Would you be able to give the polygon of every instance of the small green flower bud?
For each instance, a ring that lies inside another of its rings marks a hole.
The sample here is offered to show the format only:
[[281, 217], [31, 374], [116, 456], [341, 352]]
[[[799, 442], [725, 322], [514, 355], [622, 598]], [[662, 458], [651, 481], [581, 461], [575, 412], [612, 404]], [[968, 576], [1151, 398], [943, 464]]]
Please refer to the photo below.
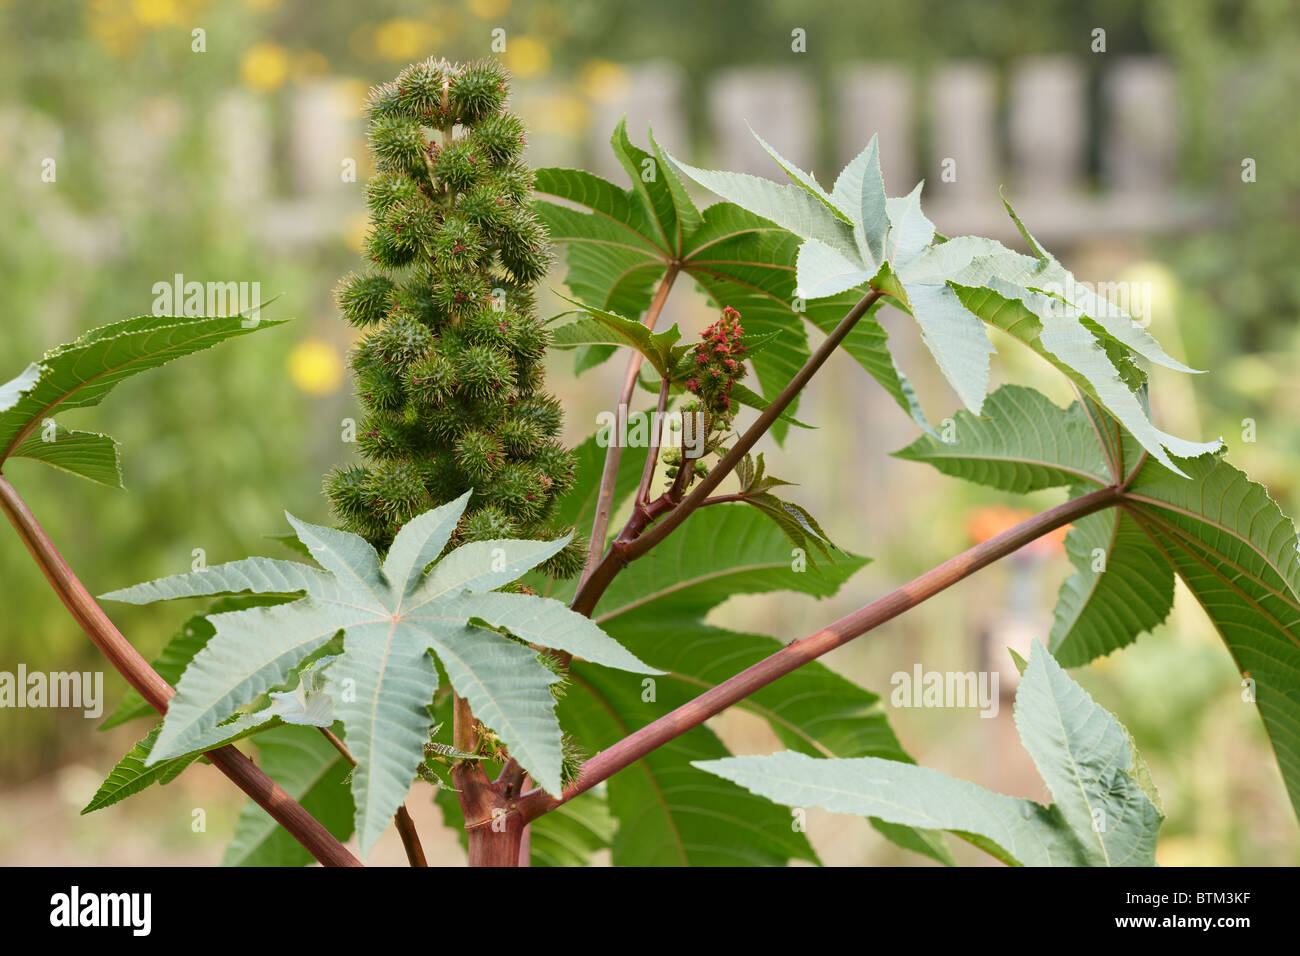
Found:
[[454, 394], [457, 375], [454, 361], [437, 348], [433, 348], [420, 360], [407, 368], [405, 372], [405, 392], [417, 406], [427, 407], [440, 406]]
[[466, 318], [463, 324], [463, 332], [467, 342], [480, 345], [487, 345], [506, 352], [515, 352], [515, 330], [512, 324], [512, 315], [506, 311], [499, 312], [490, 307], [483, 307]]
[[406, 311], [428, 327], [435, 330], [447, 320], [448, 316], [440, 309], [435, 301], [431, 288], [431, 280], [428, 269], [419, 270], [407, 281], [396, 287], [392, 294], [392, 307]]
[[520, 211], [510, 218], [496, 231], [500, 260], [516, 280], [525, 283], [535, 282], [546, 274], [552, 261], [545, 230], [539, 221], [529, 212]]
[[551, 493], [553, 497], [561, 497], [571, 489], [576, 479], [577, 461], [573, 453], [554, 441], [539, 442], [530, 459], [551, 481]]
[[514, 205], [502, 195], [500, 189], [491, 182], [486, 182], [472, 188], [458, 203], [458, 211], [466, 220], [486, 232], [492, 233], [506, 221]]
[[482, 274], [475, 272], [453, 271], [445, 271], [436, 276], [431, 291], [434, 303], [442, 312], [454, 316], [469, 314], [476, 310], [490, 298], [490, 292], [487, 280]]
[[407, 443], [406, 432], [400, 420], [391, 412], [375, 411], [365, 417], [358, 428], [357, 443], [364, 456], [372, 460], [383, 460], [398, 456], [405, 450]]
[[418, 192], [415, 199], [394, 205], [383, 220], [393, 234], [393, 242], [398, 248], [410, 250], [418, 255], [424, 255], [434, 241], [440, 227], [439, 214], [432, 202]]
[[530, 464], [519, 462], [509, 462], [503, 466], [484, 492], [489, 501], [496, 505], [517, 521], [534, 522], [545, 512], [549, 499], [548, 491], [549, 481], [540, 471]]
[[535, 421], [547, 437], [552, 437], [558, 434], [562, 423], [563, 414], [558, 400], [549, 395], [536, 395], [518, 402], [515, 408], [515, 413], [518, 417]]
[[512, 417], [503, 422], [498, 431], [499, 438], [511, 455], [520, 458], [526, 457], [539, 446], [545, 437], [537, 422], [518, 417]]
[[468, 481], [456, 462], [454, 451], [444, 447], [425, 455], [419, 463], [422, 478], [431, 497], [435, 502], [453, 500], [470, 488]]
[[364, 108], [368, 115], [373, 119], [385, 117], [398, 117], [402, 113], [396, 83], [389, 82], [371, 88]]
[[515, 204], [523, 204], [529, 199], [534, 183], [534, 176], [532, 170], [518, 162], [512, 162], [494, 172], [486, 182], [508, 201]]

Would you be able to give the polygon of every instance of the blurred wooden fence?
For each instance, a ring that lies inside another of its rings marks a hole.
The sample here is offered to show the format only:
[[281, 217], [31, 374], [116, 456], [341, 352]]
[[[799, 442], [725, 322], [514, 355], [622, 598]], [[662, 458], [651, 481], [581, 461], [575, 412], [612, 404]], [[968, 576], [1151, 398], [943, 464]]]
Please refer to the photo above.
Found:
[[[675, 65], [653, 62], [626, 66], [618, 89], [600, 90], [585, 109], [570, 90], [545, 83], [521, 84], [514, 105], [531, 127], [529, 161], [536, 165], [579, 165], [624, 180], [608, 147], [609, 133], [624, 114], [634, 141], [644, 143], [648, 123], [666, 149], [699, 163], [780, 178], [779, 170], [748, 133], [747, 122], [793, 162], [814, 170], [828, 187], [838, 170], [878, 132], [887, 191], [898, 196], [925, 178], [924, 207], [943, 233], [1011, 237], [998, 195], [1002, 185], [1043, 241], [1062, 247], [1087, 238], [1177, 231], [1203, 222], [1209, 208], [1203, 197], [1186, 197], [1175, 188], [1178, 160], [1177, 96], [1171, 68], [1154, 58], [1116, 58], [1094, 84], [1085, 59], [1055, 56], [1021, 60], [1002, 72], [982, 62], [950, 62], [923, 76], [895, 66], [863, 65], [845, 69], [821, 92], [805, 72], [785, 68], [732, 70], [713, 77], [698, 109], [704, 141], [691, 141], [688, 79]], [[217, 187], [222, 201], [245, 215], [254, 235], [273, 246], [313, 243], [335, 237], [360, 208], [360, 186], [341, 177], [343, 162], [356, 160], [358, 183], [365, 177], [364, 129], [360, 118], [330, 82], [287, 89], [282, 101], [234, 89], [206, 117], [223, 170]], [[165, 92], [129, 114], [107, 117], [96, 134], [113, 192], [166, 188], [168, 143], [190, 119]], [[8, 158], [37, 164], [71, 132], [11, 108], [0, 112], [0, 129], [21, 130], [27, 156]], [[91, 227], [63, 230], [89, 257], [116, 244], [111, 236], [98, 243]]]
[[[1085, 238], [1182, 230], [1205, 219], [1207, 204], [1181, 195], [1176, 188], [1178, 158], [1177, 97], [1171, 68], [1155, 58], [1119, 59], [1092, 85], [1083, 60], [1055, 56], [1025, 59], [1002, 73], [983, 63], [950, 63], [923, 77], [891, 66], [860, 66], [845, 70], [821, 97], [806, 74], [791, 69], [742, 69], [716, 75], [703, 99], [707, 142], [691, 143], [683, 105], [690, 94], [686, 76], [672, 64], [652, 63], [629, 66], [620, 89], [606, 91], [590, 105], [586, 140], [548, 120], [551, 112], [572, 103], [562, 91], [544, 86], [523, 86], [515, 105], [533, 128], [529, 159], [536, 165], [583, 165], [620, 182], [625, 177], [608, 148], [609, 133], [624, 114], [634, 141], [644, 143], [648, 124], [661, 144], [676, 154], [713, 166], [780, 178], [780, 172], [749, 133], [747, 123], [795, 163], [815, 170], [828, 187], [838, 169], [879, 133], [887, 192], [899, 196], [924, 177], [926, 208], [943, 233], [1011, 236], [998, 196], [1001, 185], [1044, 241], [1062, 246]], [[268, 240], [293, 242], [313, 239], [331, 223], [330, 208], [340, 199], [339, 157], [359, 152], [360, 122], [340, 113], [325, 86], [292, 91], [286, 155], [288, 191], [265, 221]], [[264, 101], [237, 91], [214, 119], [229, 136], [227, 183], [233, 198], [260, 203], [272, 198], [268, 171], [271, 117]]]

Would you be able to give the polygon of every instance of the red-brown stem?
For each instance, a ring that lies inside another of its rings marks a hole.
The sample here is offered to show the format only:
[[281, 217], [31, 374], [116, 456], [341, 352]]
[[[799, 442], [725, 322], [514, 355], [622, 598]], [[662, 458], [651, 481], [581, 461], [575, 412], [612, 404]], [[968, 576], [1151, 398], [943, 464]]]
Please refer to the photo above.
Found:
[[[523, 777], [517, 762], [508, 761], [497, 781], [490, 780], [479, 761], [458, 761], [452, 768], [452, 777], [464, 818], [468, 844], [468, 865], [473, 866], [518, 866], [525, 823], [514, 810], [519, 796], [518, 789]], [[466, 700], [458, 695], [453, 696], [453, 743], [456, 748], [473, 754], [478, 748], [477, 723]], [[514, 790], [509, 786], [514, 779]]]
[[709, 497], [701, 503], [700, 507], [724, 503], [742, 502], [746, 500], [746, 495], [742, 493], [732, 493]]
[[[588, 560], [578, 587], [592, 574], [604, 551], [612, 509], [613, 498], [622, 449], [619, 436], [611, 432], [604, 463], [589, 546]], [[642, 322], [648, 328], [653, 331], [680, 269], [680, 263], [673, 261], [669, 265]], [[640, 352], [634, 350], [630, 355], [615, 411], [617, 421], [623, 421], [632, 397], [643, 358]]]
[[651, 441], [639, 486], [634, 501], [634, 508], [640, 508], [649, 502], [649, 494], [661, 447], [663, 416], [666, 409], [670, 386], [670, 380], [666, 378], [661, 381], [661, 385], [656, 407], [656, 414], [652, 424]]
[[585, 764], [578, 779], [557, 799], [536, 788], [522, 798], [520, 812], [529, 821], [582, 793], [661, 746], [788, 673], [869, 631], [928, 599], [989, 564], [1011, 554], [1041, 536], [1099, 510], [1122, 502], [1118, 487], [1109, 486], [1064, 503], [1020, 523], [954, 557], [903, 586], [813, 634], [791, 644], [602, 751]]
[[[873, 289], [858, 301], [788, 383], [722, 458], [679, 504], [672, 500], [671, 490], [660, 501], [669, 508], [659, 516], [654, 509], [635, 509], [632, 518], [609, 550], [589, 572], [584, 573], [571, 607], [579, 613], [590, 616], [601, 596], [618, 573], [631, 561], [645, 554], [683, 522], [735, 468], [754, 445], [770, 428], [883, 293]], [[593, 536], [593, 553], [603, 545], [603, 532], [599, 544]], [[648, 520], [657, 517], [657, 521], [645, 531]]]
[[[403, 803], [395, 815], [394, 821], [404, 846], [409, 865], [415, 867], [424, 867], [428, 866], [414, 822]], [[341, 739], [329, 727], [317, 727], [321, 733], [351, 766], [356, 767], [358, 763]]]
[[[174, 691], [122, 635], [72, 571], [19, 494], [5, 478], [0, 475], [0, 505], [51, 586], [75, 620], [116, 669], [158, 713], [164, 714]], [[205, 753], [212, 763], [299, 841], [318, 861], [327, 866], [361, 866], [360, 862], [319, 822], [234, 746], [228, 745]]]
[[394, 819], [396, 827], [400, 835], [409, 865], [413, 867], [427, 867], [428, 865], [414, 822], [404, 804], [398, 808]]

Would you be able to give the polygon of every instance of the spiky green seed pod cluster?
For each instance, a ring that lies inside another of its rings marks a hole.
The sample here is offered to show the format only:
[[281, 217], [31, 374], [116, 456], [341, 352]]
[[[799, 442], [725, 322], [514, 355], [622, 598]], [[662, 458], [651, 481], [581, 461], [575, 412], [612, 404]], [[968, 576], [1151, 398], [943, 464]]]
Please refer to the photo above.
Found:
[[[558, 441], [562, 417], [559, 403], [545, 391], [542, 361], [549, 340], [546, 326], [537, 316], [530, 286], [547, 272], [551, 259], [546, 231], [528, 207], [533, 174], [520, 160], [525, 134], [520, 120], [505, 110], [507, 75], [494, 61], [460, 65], [432, 59], [408, 67], [393, 81], [372, 91], [368, 104], [369, 140], [377, 171], [365, 189], [372, 227], [364, 244], [370, 267], [343, 279], [336, 300], [345, 319], [365, 332], [350, 358], [364, 415], [356, 436], [364, 462], [327, 474], [324, 487], [343, 526], [385, 549], [400, 526], [415, 515], [475, 490], [451, 544], [501, 538], [554, 539], [570, 531], [554, 523], [555, 504], [574, 482], [575, 459]], [[542, 568], [550, 575], [568, 577], [581, 570], [586, 549], [576, 541]]]

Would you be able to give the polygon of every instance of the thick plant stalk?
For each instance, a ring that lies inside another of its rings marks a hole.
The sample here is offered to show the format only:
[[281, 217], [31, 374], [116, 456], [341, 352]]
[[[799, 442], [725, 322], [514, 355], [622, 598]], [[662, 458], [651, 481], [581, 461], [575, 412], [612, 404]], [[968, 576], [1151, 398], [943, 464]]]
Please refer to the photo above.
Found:
[[519, 810], [524, 819], [531, 820], [577, 796], [675, 738], [797, 668], [866, 633], [928, 599], [993, 562], [1007, 556], [1041, 536], [1095, 512], [1122, 503], [1123, 491], [1112, 485], [1071, 500], [1020, 523], [954, 557], [903, 586], [813, 634], [795, 642], [616, 743], [587, 762], [577, 780], [557, 799], [537, 788], [524, 795]]
[[[0, 505], [51, 586], [76, 621], [116, 669], [160, 715], [165, 714], [169, 700], [176, 693], [122, 635], [66, 563], [21, 496], [5, 478], [0, 475]], [[228, 745], [205, 753], [212, 763], [299, 841], [318, 861], [327, 866], [361, 866], [360, 862], [318, 821], [234, 746]]]

